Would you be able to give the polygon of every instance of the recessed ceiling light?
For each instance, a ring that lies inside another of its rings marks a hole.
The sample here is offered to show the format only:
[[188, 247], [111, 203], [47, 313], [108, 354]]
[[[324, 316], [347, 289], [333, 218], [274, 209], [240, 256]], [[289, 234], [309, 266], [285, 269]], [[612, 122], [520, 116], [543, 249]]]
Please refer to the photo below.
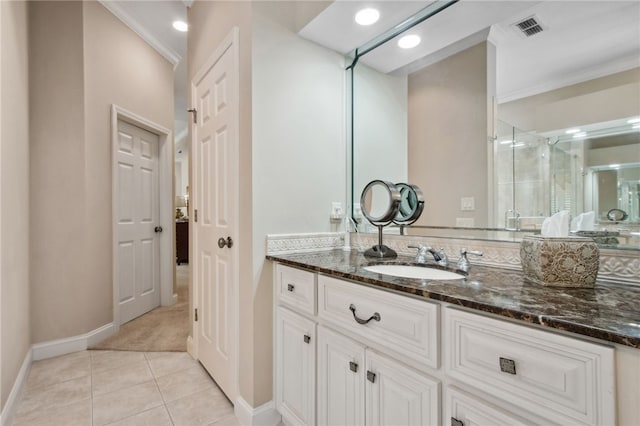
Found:
[[640, 123], [640, 117], [636, 118], [633, 118], [628, 120], [627, 123], [630, 124]]
[[377, 9], [370, 8], [366, 8], [359, 11], [355, 16], [355, 21], [360, 25], [367, 26], [373, 24], [379, 20], [380, 14]]
[[578, 128], [572, 128], [574, 129], [569, 129], [564, 133], [568, 134], [572, 134], [580, 132], [580, 129]]
[[174, 29], [175, 29], [182, 32], [187, 32], [188, 30], [188, 25], [187, 23], [183, 21], [177, 20], [178, 21], [174, 21], [172, 25], [173, 25]]
[[401, 48], [405, 49], [409, 49], [417, 46], [421, 42], [421, 38], [417, 35], [406, 35], [398, 40], [398, 46]]
[[620, 168], [620, 164], [611, 164], [607, 167], [614, 169], [616, 169]]
[[587, 132], [578, 132], [573, 134], [573, 138], [581, 138], [586, 136], [587, 134]]

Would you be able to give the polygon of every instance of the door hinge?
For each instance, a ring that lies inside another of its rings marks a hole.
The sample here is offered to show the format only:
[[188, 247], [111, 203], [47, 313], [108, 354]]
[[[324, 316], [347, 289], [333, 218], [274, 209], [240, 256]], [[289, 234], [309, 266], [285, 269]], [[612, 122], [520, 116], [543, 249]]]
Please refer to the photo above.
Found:
[[198, 220], [198, 210], [196, 209], [194, 209], [194, 221], [197, 222]]
[[187, 112], [192, 112], [193, 114], [193, 123], [196, 124], [197, 124], [197, 110], [194, 108], [190, 109], [188, 109]]
[[199, 321], [198, 320], [198, 310], [199, 309], [195, 308], [194, 317], [195, 322]]

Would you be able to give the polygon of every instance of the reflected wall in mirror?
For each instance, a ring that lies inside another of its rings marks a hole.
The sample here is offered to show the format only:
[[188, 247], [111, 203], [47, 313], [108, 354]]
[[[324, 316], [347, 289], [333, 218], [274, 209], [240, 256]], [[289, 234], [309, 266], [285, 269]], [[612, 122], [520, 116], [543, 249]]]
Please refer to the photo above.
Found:
[[[605, 162], [594, 163], [603, 149], [640, 153], [639, 130], [632, 120], [640, 117], [640, 2], [471, 2], [462, 0], [407, 32], [420, 34], [426, 45], [421, 53], [400, 52], [394, 38], [360, 59], [353, 72], [353, 185], [356, 195], [372, 177], [416, 183], [422, 188], [426, 202], [423, 216], [415, 225], [538, 229], [544, 217], [566, 208], [574, 215], [595, 209], [599, 227], [611, 227], [605, 212], [614, 207], [624, 210], [637, 206], [637, 180], [633, 174], [633, 154], [605, 165], [625, 164], [615, 172], [604, 172]], [[616, 119], [624, 121], [627, 143], [605, 142], [597, 134], [610, 131]], [[515, 25], [531, 17], [541, 29], [528, 38]], [[634, 216], [630, 213], [623, 230], [632, 232], [626, 242], [640, 246]], [[580, 128], [577, 136], [565, 132]]]

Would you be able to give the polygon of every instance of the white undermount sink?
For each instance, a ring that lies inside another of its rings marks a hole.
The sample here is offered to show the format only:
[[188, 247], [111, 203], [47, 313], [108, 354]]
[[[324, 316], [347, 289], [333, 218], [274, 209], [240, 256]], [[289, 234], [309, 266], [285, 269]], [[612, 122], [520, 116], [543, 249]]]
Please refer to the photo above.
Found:
[[379, 265], [375, 265], [363, 267], [366, 271], [387, 275], [406, 278], [435, 280], [452, 280], [465, 278], [464, 275], [449, 271], [423, 266], [408, 265], [388, 264], [381, 264]]

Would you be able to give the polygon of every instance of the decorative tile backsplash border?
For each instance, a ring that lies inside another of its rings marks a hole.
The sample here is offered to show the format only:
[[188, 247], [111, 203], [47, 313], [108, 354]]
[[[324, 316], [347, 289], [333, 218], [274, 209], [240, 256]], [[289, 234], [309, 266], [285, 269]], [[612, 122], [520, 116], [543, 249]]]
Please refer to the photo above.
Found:
[[293, 234], [277, 234], [267, 235], [266, 241], [267, 247], [266, 251], [268, 255], [286, 254], [290, 253], [315, 251], [324, 250], [330, 250], [343, 247], [344, 243], [344, 233], [315, 233]]
[[[427, 244], [437, 249], [443, 248], [449, 257], [451, 262], [457, 261], [460, 249], [483, 251], [483, 257], [469, 256], [471, 264], [476, 264], [515, 270], [521, 270], [520, 251], [520, 242], [460, 239], [429, 237], [391, 235], [385, 234], [383, 243], [400, 254], [412, 256], [417, 251], [406, 246], [419, 243]], [[344, 233], [309, 233], [307, 234], [275, 234], [267, 236], [267, 254], [271, 255], [334, 249], [344, 247]], [[598, 281], [609, 281], [640, 286], [640, 250], [630, 250], [601, 249]], [[352, 249], [363, 251], [372, 246], [377, 244], [377, 234], [350, 233], [350, 241]]]

